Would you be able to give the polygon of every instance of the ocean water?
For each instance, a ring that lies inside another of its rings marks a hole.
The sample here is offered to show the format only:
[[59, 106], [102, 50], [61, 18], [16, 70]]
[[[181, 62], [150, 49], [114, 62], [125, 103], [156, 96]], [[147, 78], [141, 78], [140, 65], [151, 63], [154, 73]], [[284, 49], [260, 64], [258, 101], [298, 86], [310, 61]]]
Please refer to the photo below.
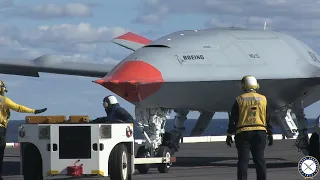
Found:
[[[213, 119], [203, 134], [203, 136], [225, 135], [228, 125], [228, 120], [226, 119]], [[10, 120], [8, 125], [7, 132], [7, 142], [17, 142], [18, 136], [18, 129], [19, 125], [24, 123], [24, 121], [18, 120]], [[188, 137], [190, 133], [195, 125], [197, 121], [196, 119], [189, 119], [185, 121], [185, 127], [186, 129], [184, 133], [184, 137]], [[134, 131], [134, 137], [137, 139], [143, 139], [142, 133], [140, 131], [135, 124]], [[172, 119], [168, 119], [166, 123], [166, 130], [170, 130], [173, 129], [174, 122]], [[308, 119], [308, 128], [312, 128], [315, 124], [316, 123], [315, 119]], [[277, 134], [281, 133], [280, 128], [275, 126], [274, 127], [274, 134]]]

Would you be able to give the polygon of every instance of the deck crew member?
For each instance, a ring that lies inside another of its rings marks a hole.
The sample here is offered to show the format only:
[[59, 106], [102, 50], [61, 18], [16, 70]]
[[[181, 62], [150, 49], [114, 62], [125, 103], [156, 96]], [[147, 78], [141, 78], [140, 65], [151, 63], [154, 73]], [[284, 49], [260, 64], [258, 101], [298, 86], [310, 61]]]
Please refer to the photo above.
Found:
[[259, 85], [255, 77], [251, 76], [244, 76], [241, 81], [241, 90], [245, 92], [236, 98], [236, 100], [232, 108], [231, 113], [229, 120], [229, 126], [227, 132], [228, 133], [226, 141], [227, 145], [231, 147], [232, 139], [232, 134], [235, 134], [235, 142], [238, 153], [237, 180], [247, 180], [247, 172], [250, 154], [250, 150], [252, 155], [254, 162], [256, 166], [257, 180], [266, 180], [266, 164], [264, 154], [265, 149], [266, 145], [266, 137], [268, 137], [268, 146], [273, 145], [272, 127], [270, 123], [269, 118], [267, 118], [267, 100], [265, 96], [256, 92], [259, 88]]
[[7, 91], [6, 87], [3, 81], [0, 81], [0, 180], [2, 180], [3, 170], [3, 160], [4, 152], [6, 145], [6, 132], [8, 121], [10, 117], [10, 110], [11, 110], [22, 113], [31, 113], [38, 114], [46, 111], [48, 109], [47, 108], [35, 110], [22, 105], [17, 104], [9, 98], [4, 96], [4, 95]]
[[106, 96], [103, 100], [103, 106], [107, 115], [106, 117], [100, 117], [94, 120], [90, 121], [90, 123], [102, 123], [113, 122], [119, 120], [126, 123], [133, 123], [133, 118], [124, 108], [120, 106], [118, 101], [116, 97], [112, 95], [108, 95], [110, 96]]

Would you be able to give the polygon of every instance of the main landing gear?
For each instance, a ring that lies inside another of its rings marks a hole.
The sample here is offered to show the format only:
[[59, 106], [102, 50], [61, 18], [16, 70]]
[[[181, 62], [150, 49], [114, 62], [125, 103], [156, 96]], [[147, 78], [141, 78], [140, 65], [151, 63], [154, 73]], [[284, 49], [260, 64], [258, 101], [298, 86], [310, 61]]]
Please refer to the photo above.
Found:
[[[187, 118], [189, 111], [187, 110], [175, 110], [176, 115], [174, 119], [174, 129], [169, 132], [165, 132], [165, 129], [164, 129], [167, 117], [168, 109], [158, 108], [145, 108], [137, 106], [136, 105], [135, 110], [136, 118], [138, 125], [142, 132], [146, 141], [146, 145], [139, 147], [136, 157], [169, 157], [173, 156], [175, 152], [179, 151], [179, 144], [185, 130], [184, 124]], [[201, 135], [207, 127], [211, 120], [215, 112], [201, 112], [197, 122], [190, 135]], [[145, 164], [141, 165], [136, 165], [137, 170], [141, 173], [147, 173], [152, 165]], [[160, 164], [158, 167], [159, 172], [164, 173], [168, 172], [171, 165], [171, 162], [166, 164]]]
[[[139, 147], [137, 153], [136, 157], [171, 157], [175, 149], [170, 146], [170, 144], [167, 144], [166, 141], [168, 134], [164, 129], [167, 117], [166, 116], [169, 111], [168, 109], [156, 108], [144, 108], [135, 106], [135, 110], [136, 118], [138, 125], [142, 132], [146, 140], [146, 145]], [[173, 163], [170, 162], [162, 164], [157, 164], [159, 173], [167, 173]], [[148, 172], [152, 164], [136, 164], [136, 168], [140, 173], [144, 174]]]
[[[308, 155], [313, 156], [319, 160], [320, 160], [319, 142], [319, 138], [320, 130], [319, 122], [317, 122], [317, 124], [313, 130], [313, 133], [309, 141], [308, 131], [307, 124], [307, 119], [305, 116], [303, 101], [298, 101], [289, 106], [283, 108], [282, 110], [275, 112], [275, 113], [278, 125], [279, 124], [282, 131], [284, 135], [288, 138], [292, 138], [298, 134], [295, 144], [299, 151], [300, 151], [306, 156]], [[296, 123], [293, 119], [291, 115], [291, 111], [292, 112], [296, 115]]]

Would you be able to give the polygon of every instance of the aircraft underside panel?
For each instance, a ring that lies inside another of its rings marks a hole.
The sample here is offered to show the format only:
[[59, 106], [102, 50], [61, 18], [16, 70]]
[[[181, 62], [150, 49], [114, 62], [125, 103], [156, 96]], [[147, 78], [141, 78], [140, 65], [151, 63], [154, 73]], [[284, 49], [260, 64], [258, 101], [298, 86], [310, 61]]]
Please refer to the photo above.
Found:
[[[141, 106], [148, 107], [160, 107], [174, 109], [182, 109], [206, 111], [217, 112], [229, 112], [237, 96], [241, 94], [239, 81], [219, 81], [217, 82], [195, 82], [163, 83], [158, 91], [139, 103]], [[308, 106], [317, 101], [320, 96], [320, 90], [314, 91], [306, 88], [304, 89], [300, 87], [312, 87], [317, 84], [319, 80], [305, 79], [296, 79], [292, 80], [260, 80], [259, 82], [261, 89], [258, 91], [267, 96], [268, 100], [268, 104], [274, 108], [280, 108], [289, 103], [293, 102], [300, 96], [306, 93], [307, 101], [304, 106]], [[313, 92], [309, 95], [308, 97], [308, 92]], [[316, 97], [314, 99], [309, 97]]]

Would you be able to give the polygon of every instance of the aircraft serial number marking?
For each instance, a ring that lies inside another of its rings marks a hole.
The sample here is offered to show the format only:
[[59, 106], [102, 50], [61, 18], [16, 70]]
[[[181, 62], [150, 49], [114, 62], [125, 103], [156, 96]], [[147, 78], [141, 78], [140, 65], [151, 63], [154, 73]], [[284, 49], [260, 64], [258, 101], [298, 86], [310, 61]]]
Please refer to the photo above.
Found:
[[308, 50], [308, 52], [310, 56], [314, 62], [320, 63], [320, 62], [317, 58], [315, 54], [316, 53], [310, 52]]
[[248, 54], [250, 58], [259, 58], [261, 57], [257, 54]]

